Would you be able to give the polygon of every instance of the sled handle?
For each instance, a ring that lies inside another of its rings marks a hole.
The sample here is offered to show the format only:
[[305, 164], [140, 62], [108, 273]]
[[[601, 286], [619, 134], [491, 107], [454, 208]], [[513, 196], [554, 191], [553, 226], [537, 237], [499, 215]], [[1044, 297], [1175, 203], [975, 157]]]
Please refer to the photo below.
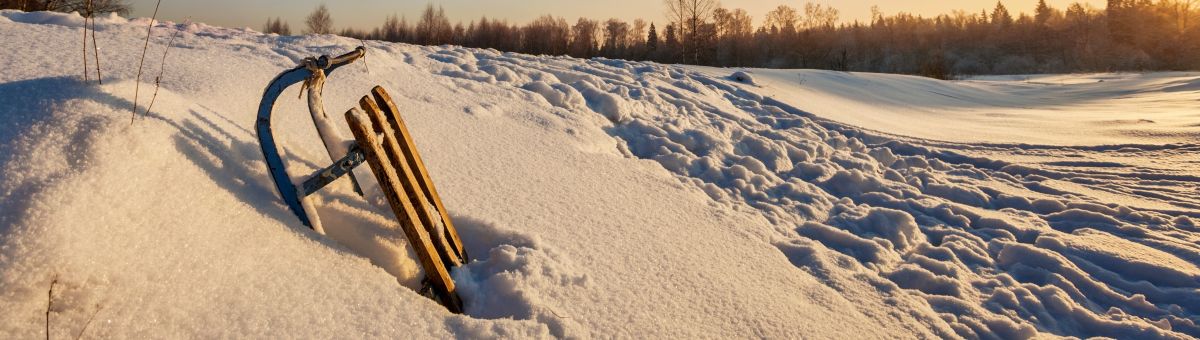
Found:
[[332, 65], [340, 66], [346, 64], [353, 62], [365, 56], [366, 51], [365, 47], [360, 46], [355, 48], [355, 50], [339, 56], [335, 57], [330, 61]]
[[309, 59], [294, 68], [284, 72], [275, 77], [266, 88], [259, 106], [255, 127], [264, 159], [267, 164], [269, 172], [279, 194], [289, 208], [300, 220], [303, 225], [316, 229], [313, 222], [305, 211], [301, 200], [303, 196], [292, 179], [282, 158], [283, 150], [276, 140], [271, 125], [271, 120], [277, 99], [286, 89], [311, 77], [314, 71], [309, 69], [310, 65], [323, 70], [327, 74], [343, 66], [353, 62], [365, 56], [366, 48], [361, 46], [350, 52], [334, 57], [323, 56]]

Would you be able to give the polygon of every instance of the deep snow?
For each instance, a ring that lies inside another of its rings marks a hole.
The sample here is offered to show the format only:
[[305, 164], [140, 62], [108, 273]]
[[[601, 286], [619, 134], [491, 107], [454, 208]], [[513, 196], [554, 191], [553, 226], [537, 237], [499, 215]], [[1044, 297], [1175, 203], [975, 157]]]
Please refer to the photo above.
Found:
[[[273, 76], [306, 56], [347, 52], [360, 42], [332, 36], [285, 37], [200, 25], [157, 24], [148, 60], [156, 60], [173, 31], [181, 28], [154, 111], [129, 126], [135, 68], [147, 20], [101, 19], [99, 35], [106, 82], [101, 86], [80, 83], [79, 16], [5, 11], [0, 13], [0, 57], [9, 66], [0, 75], [0, 195], [0, 338], [41, 337], [50, 282], [57, 277], [51, 320], [52, 335], [106, 337], [626, 337], [1009, 338], [1041, 335], [1178, 338], [1199, 336], [1200, 288], [1196, 127], [1181, 122], [1198, 113], [1183, 106], [1198, 96], [1196, 87], [1171, 92], [1127, 82], [1116, 90], [1066, 76], [1044, 98], [1073, 91], [1084, 105], [1027, 100], [1035, 85], [1012, 79], [943, 82], [903, 76], [806, 71], [747, 70], [739, 82], [730, 70], [512, 54], [486, 50], [368, 42], [366, 65], [351, 65], [330, 76], [324, 98], [331, 114], [345, 110], [377, 83], [393, 92], [468, 249], [478, 260], [455, 272], [468, 315], [452, 315], [411, 290], [421, 274], [378, 198], [360, 199], [343, 180], [317, 197], [327, 236], [308, 231], [277, 199], [251, 130], [260, 91]], [[314, 170], [329, 161], [300, 101], [284, 97], [275, 122], [294, 169]], [[1147, 138], [1135, 138], [1087, 123], [1077, 116], [1113, 101], [1168, 127], [1139, 127]], [[968, 102], [1026, 102], [1025, 121], [995, 120], [989, 111], [915, 96], [932, 88]], [[1195, 83], [1195, 74], [1154, 74], [1113, 77]], [[1136, 91], [1130, 99], [1107, 91]], [[805, 76], [820, 80], [786, 83]]]

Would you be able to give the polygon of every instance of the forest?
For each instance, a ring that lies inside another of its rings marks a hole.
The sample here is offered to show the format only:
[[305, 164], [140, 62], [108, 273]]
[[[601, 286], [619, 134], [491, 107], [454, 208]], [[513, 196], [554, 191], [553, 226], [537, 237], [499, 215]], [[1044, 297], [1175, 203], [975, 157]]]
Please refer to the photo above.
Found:
[[[405, 16], [393, 15], [371, 31], [348, 28], [334, 32], [332, 22], [322, 22], [310, 16], [306, 26], [350, 37], [429, 45], [450, 44], [531, 54], [564, 55], [585, 58], [597, 57], [729, 67], [800, 68], [911, 74], [947, 79], [964, 75], [1187, 70], [1200, 69], [1200, 36], [1198, 0], [1108, 0], [1104, 9], [1077, 2], [1063, 9], [1050, 6], [1041, 0], [1030, 14], [1007, 8], [1002, 2], [977, 12], [960, 11], [929, 17], [905, 13], [885, 14], [874, 8], [869, 22], [842, 22], [837, 8], [811, 3], [799, 8], [780, 5], [758, 21], [743, 9], [725, 8], [713, 0], [665, 0], [666, 18], [662, 23], [639, 19], [629, 22], [619, 19], [596, 20], [582, 17], [572, 24], [560, 16], [545, 15], [522, 25], [487, 16], [467, 23], [450, 23], [444, 10], [430, 5], [411, 24]], [[265, 27], [268, 32], [286, 33], [287, 24], [276, 18]], [[312, 14], [322, 11], [328, 20], [328, 9], [322, 6]]]
[[130, 6], [123, 0], [0, 0], [0, 9], [12, 9], [24, 11], [46, 11], [69, 12], [76, 12], [87, 15], [89, 13], [118, 13], [124, 15], [129, 14], [131, 10]]
[[[1192, 70], [1200, 69], [1200, 0], [1108, 0], [1103, 9], [1079, 2], [1057, 9], [1041, 0], [1029, 14], [999, 2], [991, 8], [974, 11], [958, 11], [929, 17], [902, 12], [889, 14], [874, 8], [869, 22], [842, 20], [836, 8], [809, 2], [801, 8], [780, 5], [759, 18], [742, 9], [722, 7], [716, 0], [664, 0], [662, 21], [580, 18], [574, 22], [549, 14], [523, 24], [485, 17], [465, 23], [452, 23], [443, 9], [430, 4], [410, 22], [405, 15], [394, 14], [373, 29], [335, 28], [328, 6], [320, 5], [305, 19], [303, 33], [334, 34], [355, 38], [428, 45], [448, 44], [540, 55], [566, 55], [583, 58], [598, 57], [728, 67], [799, 68], [914, 74], [949, 80], [963, 75]], [[0, 9], [43, 10], [89, 13], [130, 12], [123, 0], [0, 0]], [[269, 18], [262, 31], [287, 35], [293, 34], [290, 24], [280, 18]]]

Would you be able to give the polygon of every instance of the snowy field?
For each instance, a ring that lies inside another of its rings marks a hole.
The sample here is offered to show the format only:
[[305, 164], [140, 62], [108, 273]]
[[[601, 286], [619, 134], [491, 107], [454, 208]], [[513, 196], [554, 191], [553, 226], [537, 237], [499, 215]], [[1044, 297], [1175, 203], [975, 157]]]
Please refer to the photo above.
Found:
[[[162, 89], [151, 112], [129, 122], [146, 19], [99, 19], [103, 85], [81, 83], [81, 18], [73, 15], [2, 11], [0, 21], [0, 185], [0, 338], [41, 338], [49, 299], [50, 336], [115, 338], [449, 338], [1023, 338], [1049, 336], [1140, 338], [1200, 337], [1200, 159], [1199, 74], [1127, 74], [994, 78], [947, 82], [907, 76], [790, 70], [752, 70], [739, 82], [731, 70], [512, 54], [483, 50], [367, 42], [368, 58], [331, 75], [323, 98], [330, 113], [342, 113], [378, 83], [394, 96], [474, 262], [454, 272], [467, 314], [452, 314], [412, 290], [422, 274], [382, 199], [358, 197], [343, 180], [317, 196], [327, 236], [304, 228], [276, 196], [252, 130], [260, 94], [272, 77], [307, 56], [346, 53], [360, 42], [332, 36], [283, 37], [239, 29], [157, 23], [138, 101], [144, 111], [170, 34], [183, 30], [169, 56]], [[330, 163], [294, 87], [281, 100], [274, 123], [294, 168], [306, 173]]]
[[[1200, 139], [1200, 110], [1196, 110], [1200, 95], [1200, 72], [1006, 76], [975, 77], [965, 81], [948, 82], [919, 77], [810, 70], [754, 70], [752, 76], [760, 87], [756, 92], [802, 108], [818, 116], [873, 131], [946, 142], [1078, 146], [1129, 144], [1188, 144]], [[697, 71], [714, 77], [729, 75], [727, 70], [697, 67]]]

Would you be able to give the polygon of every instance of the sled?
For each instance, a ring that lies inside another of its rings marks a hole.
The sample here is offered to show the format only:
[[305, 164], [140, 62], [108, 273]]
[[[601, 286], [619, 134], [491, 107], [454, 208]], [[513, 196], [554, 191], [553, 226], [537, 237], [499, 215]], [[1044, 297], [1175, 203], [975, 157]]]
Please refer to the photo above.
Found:
[[[460, 238], [434, 185], [398, 109], [384, 88], [377, 86], [359, 101], [359, 108], [352, 108], [344, 115], [354, 136], [353, 140], [343, 138], [333, 126], [322, 105], [321, 94], [327, 74], [364, 56], [366, 50], [360, 47], [353, 52], [333, 58], [325, 56], [307, 59], [299, 66], [276, 77], [266, 89], [260, 106], [256, 128], [264, 157], [281, 198], [303, 224], [322, 234], [324, 230], [319, 217], [308, 197], [342, 177], [350, 177], [358, 194], [362, 194], [353, 171], [364, 162], [368, 165], [426, 273], [422, 291], [454, 313], [462, 313], [462, 305], [449, 271], [464, 264], [468, 259]], [[271, 122], [275, 102], [285, 88], [304, 81], [310, 114], [331, 160], [331, 165], [300, 181], [291, 176], [282, 158], [282, 149], [274, 139]]]

